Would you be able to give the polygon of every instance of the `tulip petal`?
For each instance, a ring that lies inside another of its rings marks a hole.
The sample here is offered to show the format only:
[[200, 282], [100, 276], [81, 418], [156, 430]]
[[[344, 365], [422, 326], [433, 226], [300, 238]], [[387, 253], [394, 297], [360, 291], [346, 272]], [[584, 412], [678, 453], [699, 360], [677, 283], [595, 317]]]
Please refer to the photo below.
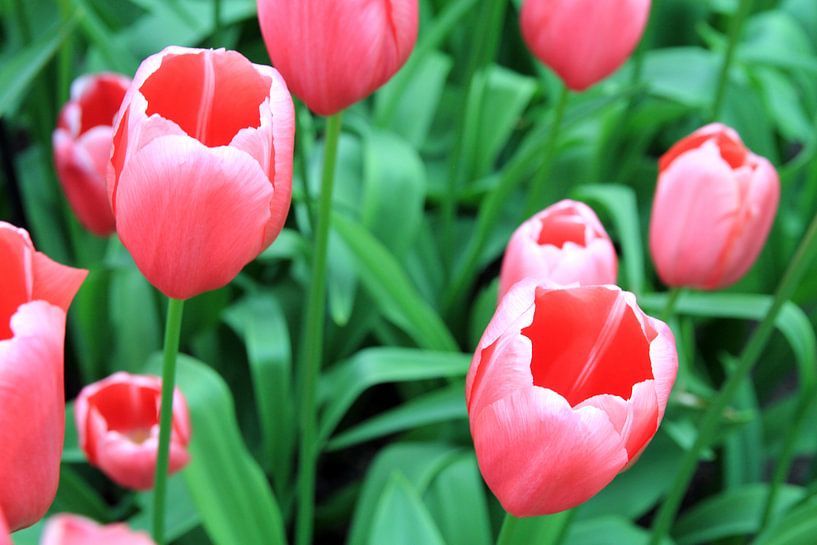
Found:
[[155, 545], [147, 534], [140, 532], [133, 532], [124, 524], [113, 524], [105, 526], [100, 525], [93, 521], [77, 515], [60, 514], [51, 517], [46, 524], [42, 536], [41, 545]]
[[10, 538], [8, 526], [4, 515], [2, 509], [0, 509], [0, 545], [12, 545]]
[[171, 298], [188, 298], [199, 293], [222, 287], [235, 277], [263, 248], [263, 234], [270, 217], [270, 205], [273, 189], [257, 162], [244, 152], [227, 147], [207, 148], [192, 138], [168, 136], [156, 139], [129, 158], [117, 187], [117, 228], [124, 245], [129, 249], [137, 265], [150, 282]]
[[677, 374], [678, 364], [678, 357], [674, 335], [667, 324], [657, 319], [649, 318], [650, 325], [657, 335], [650, 341], [650, 359], [652, 363], [652, 370], [655, 381], [654, 385], [659, 411], [659, 420], [662, 418]]
[[0, 342], [0, 407], [0, 446], [0, 509], [5, 515], [10, 528], [14, 530], [31, 525], [42, 517], [54, 498], [58, 482], [60, 458], [63, 445], [64, 421], [63, 368], [63, 346], [65, 326], [65, 313], [59, 308], [42, 301], [35, 301], [21, 306], [10, 322], [14, 337]]
[[58, 306], [67, 312], [69, 306], [87, 276], [88, 271], [83, 269], [77, 269], [63, 265], [53, 261], [47, 256], [40, 252], [35, 252], [33, 256], [33, 274], [34, 278], [32, 300], [43, 300]]
[[4, 222], [0, 222], [0, 263], [3, 263], [3, 285], [0, 291], [0, 340], [7, 339], [12, 336], [10, 320], [20, 305], [30, 300], [31, 296], [33, 280], [30, 265], [33, 248], [28, 235], [25, 231]]
[[627, 463], [627, 453], [619, 436], [606, 413], [591, 406], [573, 410], [561, 396], [545, 388], [534, 388], [515, 392], [485, 408], [472, 422], [471, 429], [481, 471], [487, 483], [507, 511], [517, 517], [550, 514], [571, 508], [587, 500], [606, 486]]

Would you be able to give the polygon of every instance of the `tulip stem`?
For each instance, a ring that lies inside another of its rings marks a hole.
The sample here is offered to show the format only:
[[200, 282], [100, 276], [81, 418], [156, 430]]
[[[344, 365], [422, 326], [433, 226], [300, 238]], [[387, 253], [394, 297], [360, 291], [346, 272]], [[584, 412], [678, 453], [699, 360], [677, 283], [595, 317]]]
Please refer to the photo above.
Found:
[[683, 288], [677, 287], [673, 287], [669, 292], [666, 304], [661, 315], [661, 318], [663, 321], [668, 323], [675, 313], [675, 309], [678, 301], [680, 297], [683, 292]]
[[525, 518], [516, 518], [509, 514], [506, 514], [496, 545], [508, 545], [520, 543], [528, 543], [540, 545], [558, 545], [564, 540], [575, 513], [575, 508], [565, 511], [545, 516]]
[[722, 413], [740, 385], [746, 378], [763, 351], [775, 328], [775, 323], [781, 311], [794, 292], [817, 253], [817, 215], [812, 221], [776, 291], [772, 304], [763, 320], [755, 330], [740, 356], [736, 366], [723, 385], [719, 393], [714, 397], [699, 424], [697, 437], [692, 447], [686, 452], [670, 492], [658, 512], [654, 521], [650, 545], [658, 545], [668, 533], [677, 513], [690, 481], [696, 469], [701, 452], [709, 446], [716, 433]]
[[737, 10], [731, 23], [726, 51], [724, 57], [713, 102], [711, 115], [713, 120], [717, 120], [720, 114], [724, 101], [728, 84], [730, 71], [732, 66], [744, 23], [752, 7], [752, 0], [740, 0]]
[[221, 20], [222, 12], [221, 4], [221, 0], [213, 0], [213, 24], [212, 41], [214, 47], [218, 47], [219, 43], [218, 42], [222, 24]]
[[327, 272], [327, 255], [336, 160], [342, 121], [341, 112], [327, 119], [322, 178], [312, 264], [312, 273], [305, 317], [302, 349], [301, 374], [301, 421], [300, 465], [298, 479], [298, 511], [296, 525], [296, 545], [308, 545], [312, 542], [315, 478], [317, 459], [317, 443], [316, 439], [317, 415], [316, 398], [317, 382], [322, 358]]
[[526, 218], [531, 216], [543, 207], [544, 194], [546, 185], [551, 172], [552, 163], [557, 147], [561, 127], [569, 97], [569, 90], [566, 86], [562, 85], [553, 112], [553, 119], [550, 132], [543, 153], [542, 161], [532, 183], [530, 195], [525, 215]]
[[157, 545], [164, 545], [165, 508], [170, 444], [173, 410], [173, 402], [175, 386], [176, 364], [180, 339], [180, 335], [184, 304], [184, 300], [169, 298], [166, 321], [164, 352], [162, 374], [162, 396], [160, 410], [160, 423], [159, 442], [156, 465], [154, 495], [153, 530], [153, 538]]

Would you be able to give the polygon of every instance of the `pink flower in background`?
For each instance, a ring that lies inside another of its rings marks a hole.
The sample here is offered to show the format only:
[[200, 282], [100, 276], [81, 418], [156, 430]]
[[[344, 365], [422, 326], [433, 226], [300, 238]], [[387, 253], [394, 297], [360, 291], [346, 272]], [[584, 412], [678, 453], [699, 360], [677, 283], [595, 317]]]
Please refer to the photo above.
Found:
[[274, 241], [283, 226], [290, 206], [295, 121], [292, 99], [280, 74], [270, 67], [252, 64], [238, 52], [170, 47], [142, 62], [123, 102], [113, 140], [113, 151], [108, 176], [108, 191], [120, 238], [144, 276], [167, 296], [182, 300], [226, 285], [251, 261]]
[[633, 295], [613, 286], [555, 287], [533, 281], [522, 281], [507, 293], [479, 343], [466, 380], [466, 399], [471, 431], [479, 464], [485, 481], [508, 512], [518, 517], [543, 515], [570, 509], [594, 496], [635, 460], [654, 435], [663, 416], [677, 370], [677, 357], [673, 335], [667, 325], [642, 313]]
[[658, 273], [664, 283], [670, 286], [686, 286], [709, 290], [719, 289], [737, 282], [753, 265], [764, 245], [776, 215], [780, 193], [779, 177], [770, 162], [748, 150], [734, 130], [721, 124], [710, 124], [678, 142], [661, 158], [659, 178], [653, 205], [650, 227], [650, 249]]
[[39, 545], [155, 545], [154, 541], [145, 533], [131, 531], [126, 524], [112, 524], [104, 526], [84, 517], [66, 514], [59, 514], [51, 517], [47, 522]]
[[528, 278], [565, 285], [575, 283], [584, 285], [616, 283], [618, 265], [615, 249], [603, 226], [591, 208], [583, 203], [569, 200], [563, 200], [538, 213], [521, 225], [513, 234], [506, 249], [501, 269], [499, 295], [500, 300], [516, 282]]
[[624, 64], [639, 42], [646, 26], [649, 16], [651, 0], [525, 0], [520, 13], [521, 30], [525, 41], [536, 57], [559, 75], [567, 87], [575, 91], [584, 90], [610, 75]]
[[342, 1], [310, 0], [257, 0], [259, 22], [272, 63], [281, 73], [294, 93], [312, 110], [321, 115], [331, 115], [365, 98], [389, 80], [405, 63], [414, 47], [418, 28], [418, 0], [346, 0]]
[[64, 266], [54, 262], [34, 248], [27, 232], [0, 221], [0, 336], [0, 517], [11, 532], [26, 527], [38, 521], [45, 513], [55, 496], [58, 483], [64, 431], [64, 384], [63, 365], [66, 310], [87, 275], [87, 271]]
[[130, 82], [129, 78], [116, 74], [103, 73], [83, 76], [76, 80], [71, 87], [71, 98], [61, 110], [53, 137], [54, 158], [57, 174], [71, 207], [84, 227], [98, 236], [106, 236], [115, 231], [115, 221], [107, 198], [106, 183], [107, 166], [111, 152], [114, 118], [119, 109]]
[[[155, 475], [159, 435], [159, 422], [162, 382], [159, 377], [118, 372], [112, 376], [85, 387], [80, 393], [75, 403], [75, 415], [80, 445], [91, 464], [98, 467], [115, 482], [125, 487], [140, 490], [152, 489]], [[170, 448], [169, 472], [174, 473], [183, 468], [190, 460], [187, 450], [191, 434], [191, 425], [186, 401], [180, 390], [176, 389], [174, 393], [172, 426]]]

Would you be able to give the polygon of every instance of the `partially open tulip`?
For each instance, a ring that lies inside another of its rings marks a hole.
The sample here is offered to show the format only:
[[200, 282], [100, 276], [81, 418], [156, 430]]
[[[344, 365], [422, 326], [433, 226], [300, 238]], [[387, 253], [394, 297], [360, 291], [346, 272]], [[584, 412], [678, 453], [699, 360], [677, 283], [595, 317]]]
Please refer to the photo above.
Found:
[[66, 310], [86, 276], [87, 271], [67, 267], [54, 262], [34, 248], [27, 232], [0, 221], [0, 516], [11, 531], [31, 525], [43, 516], [53, 500], [57, 488], [64, 433], [64, 401], [63, 362]]
[[129, 78], [116, 74], [97, 74], [84, 76], [74, 81], [71, 90], [71, 99], [63, 108], [58, 119], [57, 127], [53, 134], [54, 159], [57, 173], [71, 207], [84, 227], [96, 235], [106, 236], [115, 231], [115, 221], [107, 198], [106, 183], [107, 166], [111, 152], [114, 118], [119, 109], [130, 82]]
[[111, 163], [108, 173], [108, 191], [119, 235], [145, 277], [169, 297], [184, 299], [225, 285], [276, 238], [286, 220], [291, 196], [294, 126], [293, 101], [281, 76], [271, 67], [254, 65], [237, 52], [170, 47], [142, 62], [123, 102], [115, 130]]
[[0, 545], [12, 545], [11, 539], [9, 534], [9, 530], [2, 511], [0, 511]]
[[513, 234], [506, 249], [501, 269], [499, 295], [500, 299], [518, 281], [528, 278], [564, 285], [578, 283], [582, 285], [605, 284], [615, 284], [617, 276], [617, 258], [614, 246], [598, 218], [591, 208], [583, 203], [569, 200], [563, 200], [538, 213], [521, 225]]
[[131, 531], [127, 525], [119, 523], [104, 526], [84, 517], [66, 514], [59, 514], [50, 518], [46, 524], [41, 538], [40, 545], [155, 545], [154, 541], [145, 533]]
[[653, 205], [650, 229], [650, 250], [660, 278], [668, 286], [684, 286], [710, 290], [726, 287], [738, 281], [750, 268], [762, 249], [773, 223], [779, 202], [780, 186], [778, 175], [770, 162], [747, 149], [735, 131], [721, 124], [711, 124], [698, 130], [672, 147], [660, 160], [660, 172]]
[[[85, 453], [90, 464], [98, 467], [115, 482], [125, 487], [138, 490], [152, 489], [155, 474], [158, 448], [162, 382], [159, 377], [118, 372], [107, 378], [85, 387], [78, 396], [75, 405], [75, 416], [80, 446]], [[190, 418], [184, 396], [177, 387], [174, 393], [169, 466], [169, 473], [175, 473], [184, 467], [190, 459], [187, 449], [191, 434]]]
[[272, 63], [281, 73], [294, 93], [312, 110], [321, 115], [331, 115], [366, 97], [390, 79], [407, 60], [415, 44], [418, 27], [418, 0], [351, 0], [337, 1], [315, 0], [257, 0], [258, 15], [262, 32]]
[[472, 437], [483, 478], [508, 512], [518, 517], [545, 515], [572, 508], [599, 492], [641, 453], [655, 433], [662, 418], [677, 371], [677, 357], [673, 336], [667, 325], [642, 313], [633, 295], [613, 286], [557, 287], [528, 280], [516, 284], [503, 299], [479, 343], [466, 380], [466, 399]]
[[567, 87], [575, 91], [584, 90], [610, 75], [626, 62], [640, 40], [648, 20], [651, 0], [525, 0], [520, 13], [520, 19], [522, 34], [528, 46], [537, 57], [559, 75]]

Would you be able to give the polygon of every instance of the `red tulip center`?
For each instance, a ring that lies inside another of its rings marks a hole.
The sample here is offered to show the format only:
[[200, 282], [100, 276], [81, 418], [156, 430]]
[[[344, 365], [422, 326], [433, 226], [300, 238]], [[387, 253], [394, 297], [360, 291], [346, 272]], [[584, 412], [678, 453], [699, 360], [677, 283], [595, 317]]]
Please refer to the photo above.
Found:
[[649, 349], [649, 341], [633, 311], [619, 292], [599, 287], [589, 287], [570, 290], [537, 290], [533, 323], [521, 332], [532, 341], [531, 371], [534, 385], [550, 389], [560, 394], [573, 406], [599, 394], [611, 394], [629, 400], [634, 384], [653, 378]]
[[5, 340], [13, 337], [10, 322], [20, 305], [29, 301], [29, 288], [27, 284], [26, 273], [23, 264], [28, 261], [26, 257], [19, 255], [25, 251], [21, 244], [5, 239], [0, 235], [0, 263], [3, 263], [3, 285], [0, 291], [0, 340]]
[[158, 406], [160, 391], [151, 388], [141, 387], [130, 384], [112, 384], [101, 390], [89, 399], [89, 405], [95, 408], [105, 420], [109, 430], [119, 432], [133, 440], [143, 437], [146, 432], [149, 437], [151, 427], [157, 424], [159, 415]]
[[81, 116], [80, 135], [97, 126], [112, 126], [114, 118], [120, 107], [126, 93], [126, 88], [116, 79], [100, 77], [91, 86], [79, 99]]
[[260, 124], [260, 106], [269, 95], [272, 81], [257, 71], [247, 59], [235, 52], [205, 51], [197, 54], [169, 55], [163, 58], [161, 65], [141, 86], [140, 91], [147, 101], [147, 116], [156, 114], [177, 124], [189, 135], [208, 147], [227, 146], [240, 130], [246, 128], [258, 128]]
[[688, 151], [698, 148], [707, 141], [714, 140], [718, 147], [720, 156], [732, 169], [736, 169], [746, 164], [749, 151], [740, 141], [736, 141], [724, 132], [719, 132], [715, 134], [701, 134], [687, 137], [678, 142], [666, 153], [661, 157], [659, 165], [660, 170], [663, 171], [679, 156]]
[[562, 248], [566, 243], [571, 242], [581, 246], [586, 246], [586, 224], [582, 223], [574, 216], [560, 216], [556, 216], [546, 217], [541, 219], [541, 228], [537, 242], [540, 245], [552, 245], [558, 248]]

